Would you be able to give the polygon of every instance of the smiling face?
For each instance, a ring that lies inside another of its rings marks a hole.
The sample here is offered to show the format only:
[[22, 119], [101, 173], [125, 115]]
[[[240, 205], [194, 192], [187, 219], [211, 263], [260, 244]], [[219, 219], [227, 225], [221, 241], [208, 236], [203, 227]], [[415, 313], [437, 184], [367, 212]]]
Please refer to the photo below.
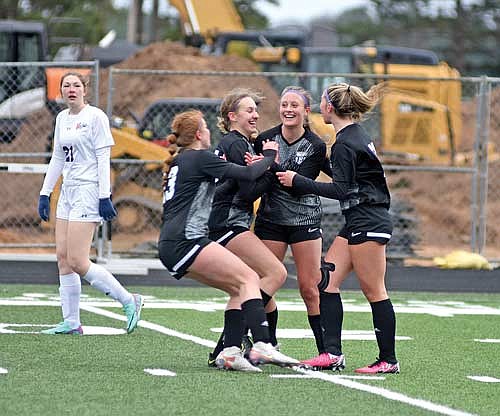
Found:
[[246, 137], [251, 138], [257, 134], [257, 121], [259, 117], [257, 110], [257, 105], [253, 99], [247, 96], [240, 100], [235, 111], [229, 112], [228, 115], [230, 122], [230, 129], [238, 131]]
[[72, 109], [81, 109], [85, 105], [84, 98], [86, 95], [86, 88], [82, 81], [78, 76], [74, 75], [67, 75], [62, 79], [61, 86], [61, 94], [63, 99], [68, 106]]
[[280, 104], [280, 118], [282, 122], [284, 127], [292, 128], [302, 126], [305, 124], [304, 122], [310, 110], [309, 107], [305, 107], [304, 98], [303, 100], [302, 96], [294, 92], [287, 92], [281, 97]]

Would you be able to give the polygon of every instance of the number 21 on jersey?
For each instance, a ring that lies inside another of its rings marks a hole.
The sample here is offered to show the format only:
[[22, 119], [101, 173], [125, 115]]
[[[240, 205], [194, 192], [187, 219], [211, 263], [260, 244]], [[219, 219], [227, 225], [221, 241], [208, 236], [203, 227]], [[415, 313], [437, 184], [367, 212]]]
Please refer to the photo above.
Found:
[[170, 170], [168, 174], [166, 187], [164, 192], [163, 199], [163, 203], [164, 203], [172, 198], [174, 194], [176, 181], [177, 180], [178, 166], [173, 166]]
[[62, 147], [65, 154], [65, 161], [68, 162], [73, 162], [74, 160], [73, 150], [73, 146], [64, 146]]

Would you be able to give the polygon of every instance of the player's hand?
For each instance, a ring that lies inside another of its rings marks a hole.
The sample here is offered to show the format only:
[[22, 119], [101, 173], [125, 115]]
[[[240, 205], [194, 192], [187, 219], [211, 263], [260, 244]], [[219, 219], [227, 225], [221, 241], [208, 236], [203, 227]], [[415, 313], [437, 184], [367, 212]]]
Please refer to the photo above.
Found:
[[38, 211], [40, 218], [44, 221], [49, 221], [50, 213], [50, 201], [49, 196], [44, 195], [40, 195], [39, 197], [38, 206]]
[[293, 179], [296, 174], [296, 172], [287, 170], [286, 172], [277, 172], [276, 174], [278, 178], [278, 179], [283, 186], [291, 187], [293, 182]]
[[255, 155], [248, 152], [246, 152], [244, 158], [246, 164], [249, 165], [253, 164], [254, 163], [263, 159], [265, 157], [262, 155]]
[[101, 198], [103, 199], [99, 199], [99, 214], [105, 221], [109, 221], [116, 217], [117, 216], [117, 212], [113, 205], [113, 204], [110, 198]]
[[263, 142], [263, 150], [267, 150], [268, 149], [274, 150], [277, 152], [279, 149], [279, 144], [276, 142], [271, 140], [267, 140]]

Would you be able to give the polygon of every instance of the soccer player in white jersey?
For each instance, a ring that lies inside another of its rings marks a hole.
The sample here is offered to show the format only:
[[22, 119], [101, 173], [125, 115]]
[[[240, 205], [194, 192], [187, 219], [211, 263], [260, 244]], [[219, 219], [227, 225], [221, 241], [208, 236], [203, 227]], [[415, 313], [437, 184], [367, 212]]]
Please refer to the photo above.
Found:
[[142, 296], [128, 292], [104, 267], [91, 262], [89, 258], [92, 239], [97, 224], [103, 220], [108, 221], [118, 215], [111, 201], [110, 170], [110, 154], [114, 141], [110, 130], [108, 118], [103, 111], [86, 103], [85, 99], [88, 89], [88, 82], [81, 74], [68, 72], [61, 79], [60, 88], [62, 97], [68, 108], [58, 114], [55, 125], [53, 151], [52, 155], [39, 197], [38, 211], [42, 220], [48, 221], [50, 212], [49, 198], [59, 177], [62, 173], [63, 181], [57, 207], [55, 232], [56, 248], [60, 284], [59, 289], [62, 307], [63, 321], [54, 327], [41, 332], [45, 334], [82, 334], [79, 309], [81, 289], [81, 277], [88, 281], [92, 286], [121, 303], [127, 318], [127, 333], [131, 333], [137, 327], [142, 307]]

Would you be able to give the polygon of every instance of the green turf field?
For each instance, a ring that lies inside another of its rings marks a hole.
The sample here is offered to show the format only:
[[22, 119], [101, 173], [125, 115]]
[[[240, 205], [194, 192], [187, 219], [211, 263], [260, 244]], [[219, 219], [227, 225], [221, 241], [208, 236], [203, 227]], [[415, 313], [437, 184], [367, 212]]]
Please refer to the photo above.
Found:
[[[140, 326], [132, 335], [123, 335], [124, 320], [120, 307], [87, 286], [83, 286], [82, 323], [87, 336], [50, 336], [36, 333], [61, 320], [57, 286], [0, 285], [0, 415], [235, 415], [427, 415], [432, 414], [459, 415], [500, 415], [500, 295], [403, 293], [391, 294], [397, 316], [397, 351], [402, 373], [397, 375], [357, 377], [353, 369], [375, 361], [377, 351], [372, 332], [371, 313], [368, 305], [358, 293], [344, 292], [344, 351], [347, 367], [343, 373], [305, 371], [264, 366], [263, 373], [252, 374], [221, 371], [206, 366], [207, 356], [219, 335], [217, 331], [222, 325], [225, 295], [212, 289], [159, 287], [131, 288], [147, 296]], [[299, 359], [311, 358], [316, 352], [303, 304], [296, 290], [281, 290], [277, 298], [280, 309], [278, 338], [283, 352]]]

